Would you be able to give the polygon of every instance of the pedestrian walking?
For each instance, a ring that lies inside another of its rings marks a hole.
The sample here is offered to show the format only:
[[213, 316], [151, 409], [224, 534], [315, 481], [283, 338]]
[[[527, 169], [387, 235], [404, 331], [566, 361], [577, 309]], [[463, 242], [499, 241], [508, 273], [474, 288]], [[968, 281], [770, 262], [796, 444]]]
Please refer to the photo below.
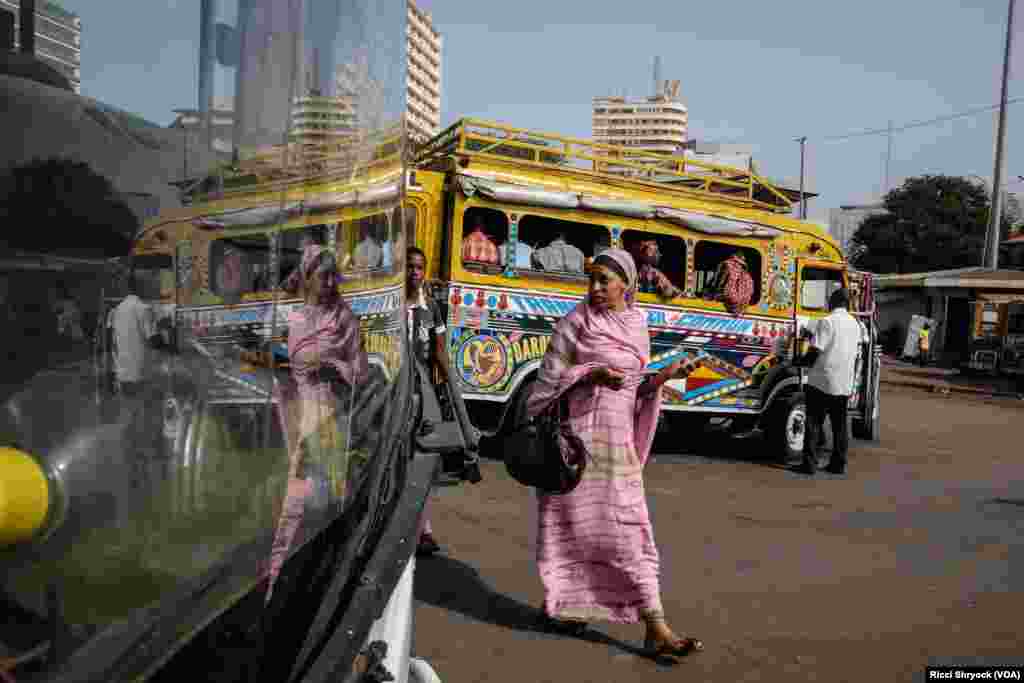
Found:
[[537, 563], [544, 590], [544, 622], [552, 629], [573, 634], [582, 633], [590, 620], [645, 624], [645, 650], [652, 655], [684, 655], [704, 648], [699, 639], [679, 636], [668, 626], [660, 598], [659, 554], [655, 544], [644, 491], [643, 474], [658, 419], [662, 384], [685, 368], [693, 369], [680, 360], [651, 377], [643, 372], [651, 356], [646, 314], [634, 305], [639, 273], [632, 257], [621, 249], [608, 249], [593, 259], [588, 297], [557, 324], [527, 406], [528, 415], [536, 416], [565, 394], [569, 400], [570, 425], [588, 448], [588, 461], [579, 485], [567, 495], [538, 494], [539, 528]]
[[812, 476], [816, 471], [817, 456], [825, 416], [829, 416], [833, 435], [833, 449], [830, 462], [826, 468], [830, 473], [841, 474], [846, 470], [849, 439], [847, 419], [847, 407], [855, 382], [854, 369], [859, 346], [864, 340], [862, 327], [848, 311], [849, 295], [847, 289], [838, 289], [829, 298], [830, 315], [809, 325], [802, 334], [811, 339], [810, 348], [798, 364], [810, 368], [805, 388], [806, 414], [803, 461], [796, 470]]

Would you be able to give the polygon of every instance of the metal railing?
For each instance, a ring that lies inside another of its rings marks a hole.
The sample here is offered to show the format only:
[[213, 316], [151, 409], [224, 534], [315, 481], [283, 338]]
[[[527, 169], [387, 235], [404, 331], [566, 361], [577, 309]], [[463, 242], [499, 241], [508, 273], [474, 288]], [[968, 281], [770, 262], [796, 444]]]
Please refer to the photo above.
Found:
[[522, 129], [484, 120], [466, 118], [457, 122], [423, 145], [416, 160], [418, 164], [427, 164], [449, 155], [464, 155], [547, 168], [560, 168], [599, 176], [620, 181], [624, 179], [684, 193], [696, 192], [721, 198], [738, 199], [767, 210], [789, 212], [793, 201], [768, 181], [750, 169], [738, 168], [635, 148], [606, 144], [583, 139]]

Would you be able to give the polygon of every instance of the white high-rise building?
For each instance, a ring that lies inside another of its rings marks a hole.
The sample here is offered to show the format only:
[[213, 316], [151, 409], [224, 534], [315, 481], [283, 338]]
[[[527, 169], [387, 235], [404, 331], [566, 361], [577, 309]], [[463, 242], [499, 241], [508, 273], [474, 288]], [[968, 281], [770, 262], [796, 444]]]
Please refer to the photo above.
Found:
[[407, 120], [410, 137], [416, 141], [425, 141], [440, 132], [441, 84], [441, 59], [442, 37], [434, 28], [430, 14], [421, 10], [412, 0], [407, 1], [407, 81], [406, 104]]
[[[81, 20], [77, 15], [68, 11], [52, 0], [37, 0], [35, 16], [35, 56], [54, 68], [67, 78], [75, 93], [81, 94]], [[20, 6], [18, 0], [0, 0], [0, 11], [7, 11], [14, 14], [14, 50], [20, 49]]]
[[[594, 97], [593, 102], [592, 134], [594, 142], [672, 155], [682, 154], [687, 141], [688, 109], [679, 99], [679, 81], [661, 81], [659, 92], [652, 96], [638, 98], [616, 97]], [[613, 167], [606, 170], [629, 175], [636, 172], [628, 167]]]

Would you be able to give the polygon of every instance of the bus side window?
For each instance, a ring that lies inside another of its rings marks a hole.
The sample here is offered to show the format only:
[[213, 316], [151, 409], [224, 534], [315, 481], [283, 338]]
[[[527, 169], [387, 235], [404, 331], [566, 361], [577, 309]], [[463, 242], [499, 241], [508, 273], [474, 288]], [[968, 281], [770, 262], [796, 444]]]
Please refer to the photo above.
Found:
[[800, 296], [799, 306], [805, 310], [827, 312], [829, 298], [833, 292], [844, 287], [843, 274], [841, 270], [808, 266], [801, 269]]
[[582, 278], [586, 277], [587, 266], [599, 252], [610, 245], [610, 232], [602, 225], [563, 220], [537, 215], [523, 215], [518, 224], [518, 240], [515, 254], [506, 254], [503, 249], [503, 259], [515, 258], [514, 267], [519, 270], [532, 270], [536, 272], [548, 272], [558, 275]]
[[509, 229], [508, 217], [501, 211], [483, 207], [471, 207], [463, 214], [461, 254], [464, 268], [480, 272], [499, 273], [503, 261], [504, 247], [508, 241]]
[[210, 244], [210, 287], [213, 292], [229, 302], [236, 301], [244, 294], [270, 291], [270, 240], [267, 234], [252, 234], [220, 238]]
[[[683, 238], [634, 230], [627, 230], [622, 233], [622, 245], [633, 257], [638, 269], [647, 264], [663, 275], [679, 290], [686, 291], [687, 245]], [[641, 278], [640, 292], [657, 294], [657, 278]]]
[[326, 225], [316, 225], [304, 227], [284, 229], [280, 235], [280, 274], [281, 282], [285, 281], [292, 272], [300, 265], [302, 254], [307, 244], [314, 244], [326, 247], [327, 241]]
[[694, 256], [695, 281], [695, 294], [698, 298], [713, 297], [718, 294], [725, 283], [720, 281], [724, 276], [723, 264], [731, 257], [737, 254], [742, 257], [742, 262], [752, 279], [753, 291], [749, 305], [757, 304], [761, 297], [762, 258], [760, 252], [754, 248], [710, 240], [700, 240], [695, 247]]

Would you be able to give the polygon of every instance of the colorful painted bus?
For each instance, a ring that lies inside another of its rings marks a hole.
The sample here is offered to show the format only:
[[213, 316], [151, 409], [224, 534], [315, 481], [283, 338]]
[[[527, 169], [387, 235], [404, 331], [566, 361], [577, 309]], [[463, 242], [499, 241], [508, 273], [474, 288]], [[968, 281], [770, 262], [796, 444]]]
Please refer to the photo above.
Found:
[[[586, 264], [604, 247], [654, 241], [661, 256], [657, 267], [681, 295], [668, 299], [653, 293], [640, 293], [639, 303], [648, 315], [654, 364], [682, 351], [704, 351], [709, 362], [688, 377], [668, 382], [663, 405], [672, 421], [699, 425], [713, 418], [726, 419], [737, 429], [763, 428], [784, 458], [802, 449], [804, 412], [801, 373], [789, 363], [792, 353], [787, 341], [803, 323], [826, 315], [828, 295], [843, 285], [854, 293], [854, 312], [866, 332], [850, 407], [856, 436], [877, 439], [879, 361], [871, 276], [853, 271], [835, 240], [818, 227], [791, 217], [793, 198], [754, 172], [464, 118], [419, 148], [411, 165], [388, 163], [386, 154], [361, 177], [307, 181], [293, 188], [249, 189], [194, 203], [172, 215], [161, 216], [147, 227], [144, 245], [162, 252], [173, 242], [175, 319], [179, 336], [216, 353], [234, 343], [241, 329], [279, 345], [287, 310], [300, 302], [281, 298], [277, 283], [296, 266], [303, 241], [311, 239], [335, 248], [346, 278], [340, 287], [360, 319], [365, 350], [380, 367], [393, 367], [404, 318], [399, 310], [405, 245], [415, 244], [426, 252], [433, 292], [447, 317], [447, 351], [478, 430], [494, 436], [519, 418], [555, 323], [581, 300], [587, 289]], [[744, 257], [754, 285], [750, 305], [732, 313], [714, 295], [719, 265], [736, 252]], [[530, 255], [558, 238], [578, 256], [573, 271], [545, 269]], [[494, 246], [497, 259], [463, 260], [463, 239], [478, 228]]]

